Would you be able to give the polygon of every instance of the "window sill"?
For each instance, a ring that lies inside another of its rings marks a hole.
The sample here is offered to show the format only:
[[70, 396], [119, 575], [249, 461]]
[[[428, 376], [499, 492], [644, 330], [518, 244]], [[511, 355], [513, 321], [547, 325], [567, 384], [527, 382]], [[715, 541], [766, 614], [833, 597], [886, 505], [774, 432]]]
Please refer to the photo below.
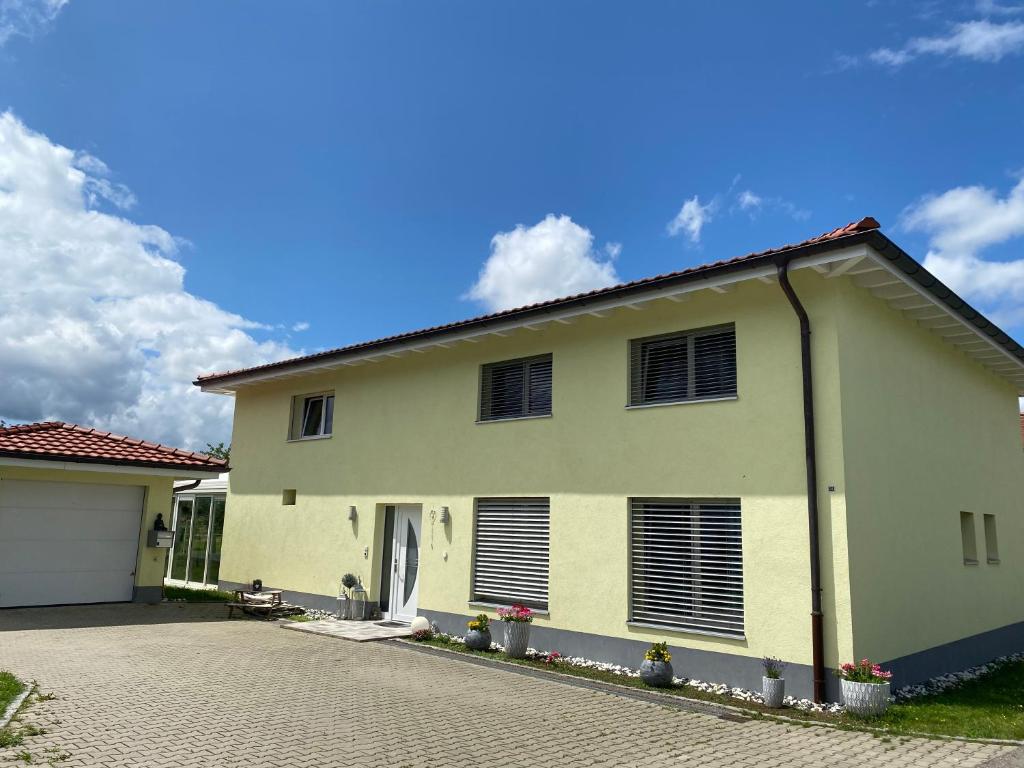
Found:
[[[476, 608], [483, 608], [495, 610], [499, 608], [510, 608], [511, 604], [492, 603], [488, 602], [474, 601], [468, 601], [467, 605]], [[530, 608], [532, 615], [543, 618], [549, 618], [550, 614], [548, 610], [545, 610]]]
[[733, 634], [722, 632], [716, 632], [708, 630], [689, 629], [653, 623], [633, 621], [626, 621], [628, 627], [651, 629], [679, 634], [708, 636], [740, 641], [746, 641], [746, 634]]
[[979, 566], [979, 561], [975, 559], [971, 559], [965, 558], [963, 562], [965, 566]]
[[998, 558], [988, 558], [986, 563], [996, 565], [1000, 564], [1000, 559]]
[[295, 443], [329, 439], [334, 436], [331, 434], [326, 434], [324, 435], [319, 435], [295, 438], [290, 438], [285, 441], [291, 443]]
[[625, 410], [638, 410], [671, 406], [687, 405], [698, 403], [721, 402], [734, 401], [739, 400], [738, 395], [731, 395], [733, 396], [719, 397], [699, 398], [666, 402], [650, 403], [634, 405], [626, 404]]
[[475, 423], [479, 425], [497, 423], [502, 423], [520, 421], [536, 420], [541, 419], [548, 419], [552, 418], [552, 414], [546, 414], [542, 415], [522, 416], [496, 419], [488, 419], [484, 420], [478, 419]]

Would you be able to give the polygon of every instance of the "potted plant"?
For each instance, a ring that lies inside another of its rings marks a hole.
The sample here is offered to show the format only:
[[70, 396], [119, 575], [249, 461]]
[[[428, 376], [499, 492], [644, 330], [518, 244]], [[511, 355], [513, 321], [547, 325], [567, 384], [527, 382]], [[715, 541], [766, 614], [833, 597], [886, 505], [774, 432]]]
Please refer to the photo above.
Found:
[[873, 664], [867, 659], [862, 659], [859, 664], [843, 663], [837, 673], [841, 680], [842, 700], [848, 712], [863, 717], [878, 716], [885, 712], [889, 704], [891, 672], [883, 670], [878, 664]]
[[351, 618], [351, 600], [349, 592], [358, 582], [357, 576], [347, 572], [342, 578], [341, 583], [341, 588], [338, 599], [338, 612], [337, 617], [343, 620]]
[[481, 613], [467, 623], [468, 630], [464, 640], [465, 646], [472, 650], [489, 650], [492, 641], [489, 624], [489, 617], [485, 614]]
[[520, 604], [515, 604], [508, 608], [498, 608], [499, 619], [504, 623], [504, 639], [505, 653], [512, 658], [524, 658], [527, 650], [530, 630], [530, 625], [534, 618], [533, 612], [525, 606]]
[[762, 696], [764, 705], [771, 708], [781, 708], [784, 698], [785, 681], [782, 677], [782, 672], [786, 665], [783, 661], [773, 657], [765, 657], [762, 661], [763, 670], [762, 687]]
[[667, 642], [653, 643], [651, 647], [645, 654], [645, 658], [640, 667], [639, 672], [640, 677], [645, 684], [654, 687], [667, 687], [671, 685], [674, 677], [671, 661], [671, 655], [668, 651]]

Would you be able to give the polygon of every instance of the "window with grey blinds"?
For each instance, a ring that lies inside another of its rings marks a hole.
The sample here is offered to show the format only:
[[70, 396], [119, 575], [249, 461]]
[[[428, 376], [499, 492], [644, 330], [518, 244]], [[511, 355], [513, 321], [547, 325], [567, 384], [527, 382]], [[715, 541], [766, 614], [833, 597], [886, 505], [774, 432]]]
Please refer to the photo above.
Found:
[[632, 340], [630, 344], [630, 406], [736, 396], [737, 390], [735, 327], [730, 325]]
[[480, 421], [550, 415], [552, 399], [552, 355], [542, 356], [484, 365], [481, 370]]
[[631, 620], [638, 622], [726, 635], [742, 636], [744, 631], [743, 585], [740, 503], [734, 500], [634, 499], [631, 503]]
[[521, 603], [534, 608], [547, 609], [548, 599], [549, 528], [549, 498], [489, 498], [477, 500], [474, 539], [473, 600], [501, 604]]

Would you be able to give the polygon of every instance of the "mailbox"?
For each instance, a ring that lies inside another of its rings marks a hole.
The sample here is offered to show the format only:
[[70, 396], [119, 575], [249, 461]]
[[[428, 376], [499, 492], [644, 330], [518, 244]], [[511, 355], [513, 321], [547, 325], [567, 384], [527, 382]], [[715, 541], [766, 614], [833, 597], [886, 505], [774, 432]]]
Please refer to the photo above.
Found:
[[174, 535], [174, 531], [168, 530], [149, 530], [148, 535], [147, 546], [158, 548], [171, 548], [173, 543]]

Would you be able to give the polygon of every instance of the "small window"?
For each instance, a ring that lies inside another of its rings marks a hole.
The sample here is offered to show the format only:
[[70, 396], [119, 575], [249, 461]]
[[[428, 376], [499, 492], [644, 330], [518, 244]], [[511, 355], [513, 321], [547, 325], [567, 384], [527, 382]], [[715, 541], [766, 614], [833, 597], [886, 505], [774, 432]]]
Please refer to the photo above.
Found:
[[552, 415], [552, 355], [541, 356], [484, 365], [481, 369], [481, 385], [479, 421], [487, 421]]
[[630, 508], [630, 573], [631, 585], [630, 618], [632, 622], [680, 630], [742, 637], [744, 633], [744, 598], [740, 500], [695, 500], [663, 498], [631, 499]]
[[963, 554], [963, 561], [965, 565], [978, 565], [976, 539], [974, 519], [974, 513], [961, 511], [960, 516], [961, 531]]
[[629, 406], [636, 406], [735, 397], [737, 393], [737, 377], [735, 331], [734, 326], [730, 325], [632, 340], [630, 344], [630, 383]]
[[550, 503], [548, 498], [492, 498], [476, 500], [472, 586], [472, 600], [503, 605], [520, 603], [542, 611], [548, 608], [549, 524]]
[[282, 505], [289, 506], [295, 505], [297, 496], [296, 489], [284, 489], [282, 492]]
[[289, 434], [290, 439], [303, 439], [323, 437], [331, 435], [333, 428], [334, 395], [327, 393], [299, 396], [294, 399], [292, 413], [292, 426]]
[[983, 519], [986, 550], [986, 556], [988, 564], [999, 564], [999, 559], [998, 544], [995, 515], [989, 514], [984, 514]]

